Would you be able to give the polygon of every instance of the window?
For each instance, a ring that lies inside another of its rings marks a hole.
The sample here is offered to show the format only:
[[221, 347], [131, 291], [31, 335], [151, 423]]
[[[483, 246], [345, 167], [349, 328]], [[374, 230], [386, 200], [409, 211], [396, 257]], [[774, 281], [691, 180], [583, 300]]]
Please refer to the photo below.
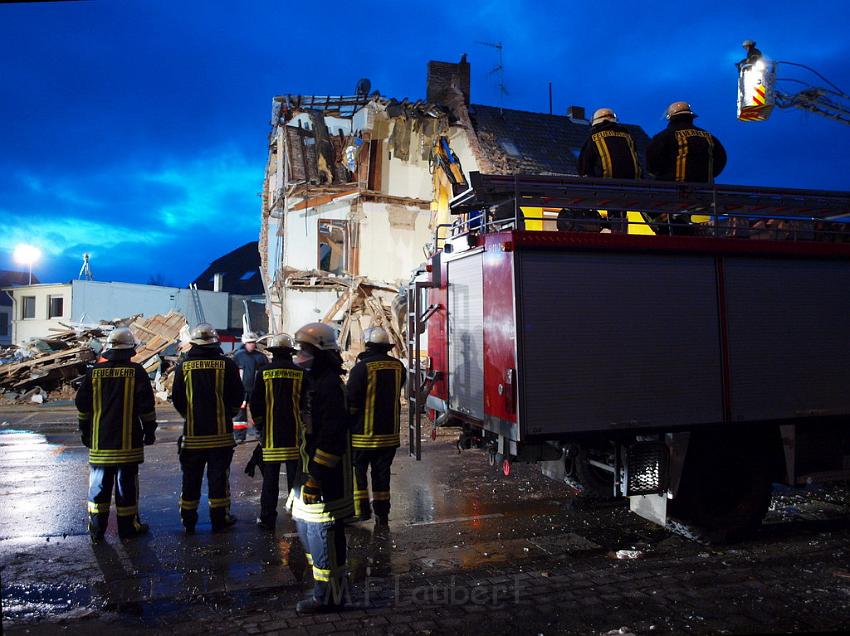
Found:
[[0, 336], [9, 336], [9, 314], [4, 311], [0, 312]]
[[240, 276], [240, 281], [246, 281], [251, 279], [256, 275], [257, 271], [258, 270], [249, 270], [242, 274], [241, 278]]
[[21, 304], [21, 315], [22, 319], [34, 319], [35, 317], [36, 302], [35, 296], [23, 296]]
[[333, 274], [342, 275], [347, 269], [346, 249], [347, 245], [347, 221], [341, 220], [318, 219], [318, 269]]
[[63, 316], [64, 310], [64, 297], [60, 295], [50, 295], [48, 298], [48, 318], [58, 318]]

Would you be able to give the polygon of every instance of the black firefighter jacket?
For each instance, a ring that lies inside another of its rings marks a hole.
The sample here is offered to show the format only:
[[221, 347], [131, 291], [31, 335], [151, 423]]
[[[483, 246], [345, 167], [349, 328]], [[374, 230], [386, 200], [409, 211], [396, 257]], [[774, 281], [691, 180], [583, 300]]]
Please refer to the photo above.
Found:
[[172, 392], [173, 405], [184, 418], [183, 449], [208, 449], [234, 446], [232, 418], [239, 411], [245, 393], [236, 363], [222, 354], [218, 345], [192, 345], [185, 358], [176, 368]]
[[633, 136], [625, 126], [612, 122], [603, 122], [592, 127], [590, 136], [586, 141], [580, 153], [578, 163], [578, 171], [581, 176], [624, 179], [636, 179], [641, 177], [641, 171], [640, 164]]
[[[305, 521], [321, 523], [343, 520], [354, 515], [353, 496], [353, 466], [351, 458], [351, 438], [344, 386], [340, 377], [342, 373], [341, 366], [335, 363], [318, 366], [314, 365], [308, 374], [310, 386], [308, 395], [310, 418], [309, 433], [302, 438], [301, 458], [296, 486], [291, 492], [289, 503], [293, 518]], [[301, 496], [302, 485], [310, 478], [319, 483], [321, 490], [321, 502], [309, 504], [304, 502]]]
[[353, 417], [352, 428], [352, 447], [361, 449], [376, 448], [397, 448], [400, 444], [399, 430], [400, 426], [400, 393], [404, 383], [404, 366], [399, 360], [380, 350], [368, 349], [358, 356], [357, 362], [350, 372], [347, 387], [349, 409]]
[[90, 439], [89, 462], [96, 465], [111, 465], [144, 462], [143, 433], [153, 433], [157, 427], [153, 392], [149, 378], [141, 365], [130, 361], [134, 350], [110, 350], [87, 372], [74, 400], [78, 411], [79, 426], [84, 438]]
[[727, 157], [725, 150], [719, 140], [710, 133], [693, 125], [691, 116], [678, 116], [671, 119], [666, 129], [654, 136], [647, 147], [647, 168], [658, 180], [703, 183], [711, 183], [722, 171], [726, 165]]
[[300, 446], [305, 431], [301, 412], [304, 405], [306, 395], [305, 384], [305, 371], [296, 365], [289, 358], [274, 358], [272, 362], [260, 368], [257, 372], [250, 404], [255, 426], [262, 448], [262, 457], [264, 462], [274, 462], [295, 460], [299, 458]]

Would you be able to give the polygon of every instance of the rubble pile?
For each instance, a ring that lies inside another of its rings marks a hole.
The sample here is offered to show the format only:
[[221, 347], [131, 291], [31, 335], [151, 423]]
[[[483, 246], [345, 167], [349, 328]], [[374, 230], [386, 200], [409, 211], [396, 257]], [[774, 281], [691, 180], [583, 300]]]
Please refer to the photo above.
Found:
[[32, 339], [20, 346], [6, 348], [0, 351], [0, 399], [6, 402], [30, 402], [41, 403], [49, 399], [67, 399], [73, 396], [85, 373], [87, 365], [93, 363], [104, 348], [108, 334], [116, 327], [129, 327], [140, 344], [133, 360], [140, 363], [150, 375], [159, 399], [166, 399], [170, 391], [171, 378], [179, 351], [181, 331], [188, 329], [185, 317], [176, 311], [143, 319], [140, 315], [94, 324], [63, 325], [64, 329], [45, 337]]
[[374, 326], [384, 327], [394, 345], [393, 354], [398, 357], [406, 357], [405, 338], [405, 323], [403, 314], [399, 309], [399, 292], [396, 288], [375, 283], [361, 277], [352, 279], [345, 279], [345, 287], [344, 291], [323, 317], [322, 322], [339, 325], [340, 330], [338, 340], [341, 346], [343, 360], [349, 368], [354, 364], [358, 355], [364, 350], [363, 331]]

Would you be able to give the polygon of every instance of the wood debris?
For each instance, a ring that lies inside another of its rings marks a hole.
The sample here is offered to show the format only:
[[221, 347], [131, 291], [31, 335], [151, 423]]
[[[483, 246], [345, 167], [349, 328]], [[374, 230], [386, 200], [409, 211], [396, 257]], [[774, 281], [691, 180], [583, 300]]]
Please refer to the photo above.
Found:
[[63, 329], [42, 338], [35, 338], [20, 346], [4, 349], [0, 354], [0, 394], [5, 401], [34, 401], [38, 403], [47, 399], [66, 399], [72, 397], [85, 374], [87, 366], [93, 363], [104, 348], [108, 334], [116, 327], [128, 326], [140, 344], [133, 359], [144, 367], [154, 382], [160, 397], [166, 397], [170, 389], [169, 378], [177, 361], [180, 333], [188, 325], [183, 315], [174, 311], [144, 319], [139, 315], [113, 321], [104, 321], [98, 324], [63, 325]]

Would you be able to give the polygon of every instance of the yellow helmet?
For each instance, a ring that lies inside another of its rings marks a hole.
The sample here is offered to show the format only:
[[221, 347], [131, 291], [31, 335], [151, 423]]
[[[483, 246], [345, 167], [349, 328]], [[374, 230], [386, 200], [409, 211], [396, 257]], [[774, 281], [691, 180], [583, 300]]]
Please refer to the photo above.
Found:
[[684, 101], [678, 101], [670, 104], [667, 109], [666, 114], [666, 120], [678, 115], [689, 115], [693, 117], [697, 116], [693, 111], [689, 103]]
[[608, 108], [598, 108], [594, 113], [591, 121], [591, 125], [594, 126], [605, 121], [616, 122], [618, 121], [617, 117], [615, 113], [612, 109]]
[[313, 346], [320, 350], [334, 350], [339, 351], [339, 346], [336, 339], [337, 335], [335, 329], [324, 323], [315, 322], [306, 324], [297, 331], [295, 335], [295, 341], [300, 344], [308, 344]]
[[214, 327], [208, 323], [201, 323], [191, 330], [190, 341], [192, 344], [201, 345], [215, 344], [219, 343], [219, 337]]

